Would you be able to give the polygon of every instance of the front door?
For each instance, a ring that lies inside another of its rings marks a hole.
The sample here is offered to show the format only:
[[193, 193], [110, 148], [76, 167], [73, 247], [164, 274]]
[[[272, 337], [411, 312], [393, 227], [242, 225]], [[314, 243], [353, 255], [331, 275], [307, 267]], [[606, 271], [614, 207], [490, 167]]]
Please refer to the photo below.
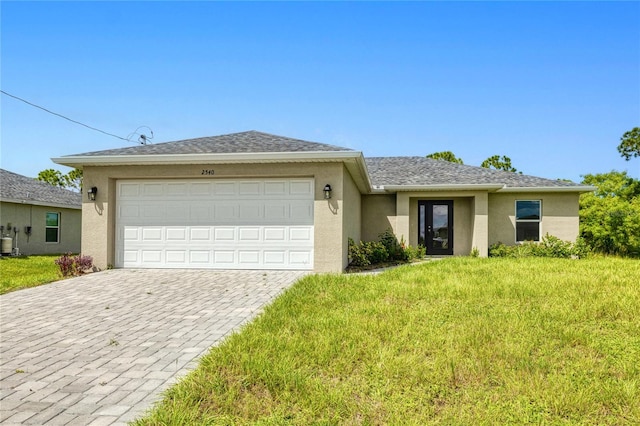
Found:
[[453, 255], [453, 200], [438, 201], [425, 200], [418, 202], [419, 213], [418, 218], [418, 240], [419, 244], [424, 246], [428, 255]]

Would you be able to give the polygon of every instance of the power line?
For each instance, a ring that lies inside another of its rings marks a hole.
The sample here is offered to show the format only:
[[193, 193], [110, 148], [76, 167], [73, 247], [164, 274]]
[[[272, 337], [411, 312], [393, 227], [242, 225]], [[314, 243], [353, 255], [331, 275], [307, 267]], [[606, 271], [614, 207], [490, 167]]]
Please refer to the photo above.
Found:
[[[35, 104], [17, 96], [10, 94], [3, 90], [0, 90], [1, 93], [8, 96], [23, 102], [31, 106], [35, 107], [51, 114], [57, 116], [74, 123], [104, 134], [124, 141], [131, 142], [131, 140], [99, 129], [80, 122], [72, 119], [63, 115], [52, 111], [48, 109], [41, 106]], [[153, 131], [151, 131], [151, 138], [144, 135], [139, 135], [143, 142], [140, 143], [146, 144], [147, 139], [153, 138]], [[140, 127], [130, 134], [130, 138], [133, 134], [137, 134], [137, 130], [141, 128]], [[146, 126], [140, 126], [143, 127], [148, 127]]]

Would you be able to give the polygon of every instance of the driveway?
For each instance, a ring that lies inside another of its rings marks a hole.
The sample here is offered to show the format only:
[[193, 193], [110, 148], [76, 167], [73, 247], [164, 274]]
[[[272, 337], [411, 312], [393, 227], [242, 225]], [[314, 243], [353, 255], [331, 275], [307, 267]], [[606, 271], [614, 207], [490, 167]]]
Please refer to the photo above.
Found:
[[137, 418], [159, 400], [162, 392], [197, 365], [197, 359], [225, 337], [256, 316], [266, 304], [306, 273], [297, 271], [130, 270], [109, 270], [0, 296], [0, 424], [102, 425], [124, 424]]

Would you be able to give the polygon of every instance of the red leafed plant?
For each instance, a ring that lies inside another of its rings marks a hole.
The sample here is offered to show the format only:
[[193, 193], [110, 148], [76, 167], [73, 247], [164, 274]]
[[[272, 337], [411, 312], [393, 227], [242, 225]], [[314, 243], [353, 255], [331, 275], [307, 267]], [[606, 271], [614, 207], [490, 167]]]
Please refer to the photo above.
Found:
[[59, 266], [62, 277], [78, 276], [84, 274], [85, 272], [93, 267], [93, 260], [91, 256], [74, 255], [71, 253], [66, 253], [54, 261], [55, 264]]

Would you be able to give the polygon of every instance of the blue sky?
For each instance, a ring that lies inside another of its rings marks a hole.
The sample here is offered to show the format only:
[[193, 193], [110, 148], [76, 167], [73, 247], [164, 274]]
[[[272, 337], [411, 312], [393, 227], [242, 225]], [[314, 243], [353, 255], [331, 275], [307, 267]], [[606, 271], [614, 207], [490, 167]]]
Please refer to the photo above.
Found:
[[[369, 157], [419, 155], [450, 149], [467, 164], [478, 165], [492, 154], [508, 155], [517, 169], [531, 175], [580, 181], [583, 174], [623, 170], [640, 179], [640, 158], [625, 162], [616, 150], [621, 134], [640, 124], [640, 2], [310, 2], [1, 2], [1, 89], [98, 129], [124, 137], [143, 124], [154, 130], [154, 143], [251, 130], [349, 147]], [[2, 95], [1, 100], [1, 167], [30, 177], [47, 168], [69, 169], [52, 163], [49, 158], [135, 144], [94, 132]]]

